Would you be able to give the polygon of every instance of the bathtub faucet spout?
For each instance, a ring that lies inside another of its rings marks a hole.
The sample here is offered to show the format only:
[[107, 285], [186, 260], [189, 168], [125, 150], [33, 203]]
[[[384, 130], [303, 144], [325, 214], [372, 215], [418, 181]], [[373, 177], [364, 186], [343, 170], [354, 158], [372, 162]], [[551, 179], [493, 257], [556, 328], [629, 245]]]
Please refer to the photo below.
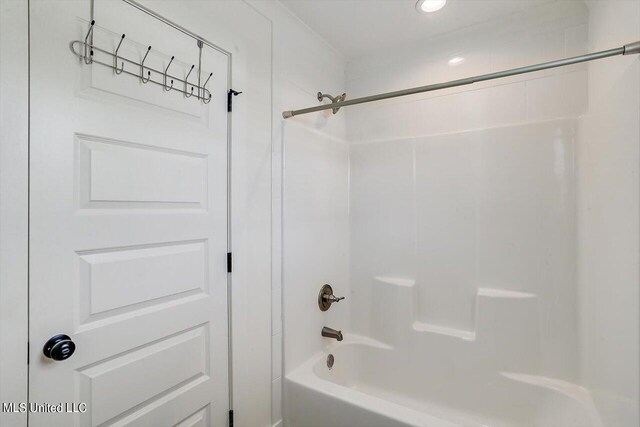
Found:
[[321, 333], [323, 337], [333, 338], [337, 340], [338, 341], [342, 341], [343, 337], [342, 332], [325, 326], [322, 330], [322, 333]]

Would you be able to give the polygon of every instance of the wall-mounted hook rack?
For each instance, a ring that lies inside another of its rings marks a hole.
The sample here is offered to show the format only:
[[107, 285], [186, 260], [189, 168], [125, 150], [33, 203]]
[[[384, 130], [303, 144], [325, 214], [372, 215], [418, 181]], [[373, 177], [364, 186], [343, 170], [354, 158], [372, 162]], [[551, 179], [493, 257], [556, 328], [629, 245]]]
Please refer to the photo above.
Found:
[[[148, 47], [141, 62], [137, 62], [119, 55], [120, 48], [125, 38], [123, 33], [115, 50], [111, 52], [93, 45], [92, 37], [95, 21], [91, 21], [90, 25], [85, 37], [84, 41], [78, 40], [72, 41], [70, 45], [72, 52], [79, 57], [81, 61], [88, 65], [95, 63], [112, 69], [116, 75], [125, 74], [139, 78], [142, 83], [151, 83], [162, 86], [165, 91], [176, 91], [184, 94], [187, 99], [197, 92], [196, 98], [207, 104], [212, 100], [212, 93], [205, 87], [214, 73], [210, 73], [208, 77], [203, 85], [188, 82], [189, 76], [195, 67], [193, 64], [186, 77], [182, 79], [167, 73], [175, 57], [172, 56], [166, 68], [162, 71], [144, 65], [146, 59], [151, 50], [151, 46]], [[95, 58], [94, 51], [112, 57], [112, 64], [106, 63]], [[139, 71], [135, 72], [125, 69], [125, 63], [139, 69]], [[155, 80], [152, 76], [161, 76], [161, 79]], [[202, 71], [198, 68], [198, 77]], [[120, 67], [117, 61], [121, 61]], [[170, 81], [169, 86], [166, 81]], [[201, 64], [201, 57], [199, 61]]]

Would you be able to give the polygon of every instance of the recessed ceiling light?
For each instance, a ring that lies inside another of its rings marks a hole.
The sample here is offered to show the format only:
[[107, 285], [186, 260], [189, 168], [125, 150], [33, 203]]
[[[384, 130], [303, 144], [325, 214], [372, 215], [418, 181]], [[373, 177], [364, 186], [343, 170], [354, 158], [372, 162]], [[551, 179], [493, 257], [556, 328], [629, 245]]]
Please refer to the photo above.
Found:
[[456, 66], [463, 63], [465, 60], [465, 58], [461, 57], [454, 57], [448, 61], [448, 64], [451, 66]]
[[420, 12], [430, 13], [437, 11], [441, 9], [445, 6], [447, 0], [419, 0], [416, 4], [416, 10]]

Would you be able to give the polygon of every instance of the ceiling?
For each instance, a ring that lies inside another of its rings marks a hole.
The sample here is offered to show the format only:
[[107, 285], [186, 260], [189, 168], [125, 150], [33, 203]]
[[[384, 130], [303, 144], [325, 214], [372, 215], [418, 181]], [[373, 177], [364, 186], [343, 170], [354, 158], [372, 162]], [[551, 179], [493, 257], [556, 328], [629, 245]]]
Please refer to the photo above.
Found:
[[471, 25], [516, 13], [551, 0], [449, 0], [444, 8], [434, 13], [418, 13], [415, 9], [416, 0], [279, 0], [289, 9], [348, 59], [366, 55], [378, 49], [388, 49], [403, 43], [415, 41], [463, 28]]

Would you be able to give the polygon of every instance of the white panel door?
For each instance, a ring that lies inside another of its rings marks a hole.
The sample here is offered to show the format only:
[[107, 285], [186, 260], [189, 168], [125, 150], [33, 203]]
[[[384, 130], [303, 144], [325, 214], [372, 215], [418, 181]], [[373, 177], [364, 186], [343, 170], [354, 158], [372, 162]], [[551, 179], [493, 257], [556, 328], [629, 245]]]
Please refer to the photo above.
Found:
[[[229, 55], [205, 45], [202, 51], [202, 82], [213, 72], [207, 87], [214, 96], [209, 104], [134, 77], [97, 64], [85, 65], [70, 50], [70, 41], [84, 40], [91, 14], [91, 0], [61, 1], [31, 0], [30, 5], [31, 128], [30, 143], [30, 360], [29, 393], [32, 404], [76, 404], [62, 408], [79, 412], [31, 413], [28, 420], [31, 427], [80, 426], [221, 426], [227, 423], [228, 404], [227, 249], [227, 130], [226, 94], [228, 87]], [[168, 73], [183, 78], [195, 64], [188, 81], [197, 82], [199, 50], [196, 40], [122, 1], [96, 0], [94, 7], [94, 45], [112, 52], [123, 34], [127, 34], [118, 55], [140, 62], [149, 45], [153, 47], [144, 65], [163, 71], [175, 54]], [[44, 356], [43, 347], [49, 337], [66, 333], [77, 346], [74, 355], [58, 362]], [[95, 60], [111, 63], [113, 58], [95, 51]], [[141, 71], [125, 61], [125, 70], [136, 73]]]

